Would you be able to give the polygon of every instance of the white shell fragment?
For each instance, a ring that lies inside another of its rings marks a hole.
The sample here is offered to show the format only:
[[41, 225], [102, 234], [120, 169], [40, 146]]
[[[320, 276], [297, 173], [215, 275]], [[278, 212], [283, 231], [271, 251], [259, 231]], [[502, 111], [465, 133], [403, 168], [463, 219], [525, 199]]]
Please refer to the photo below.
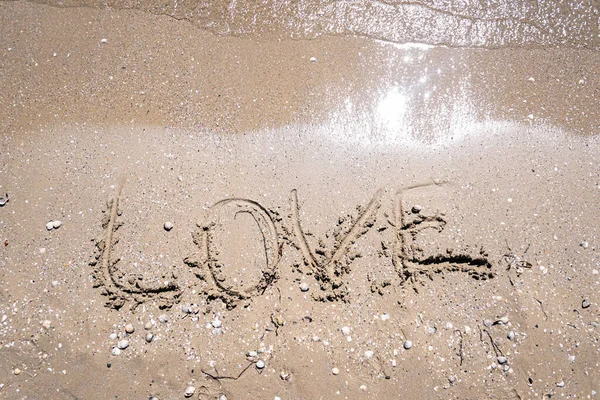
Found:
[[193, 386], [188, 386], [185, 391], [184, 395], [189, 398], [189, 397], [193, 396], [196, 390], [197, 389]]

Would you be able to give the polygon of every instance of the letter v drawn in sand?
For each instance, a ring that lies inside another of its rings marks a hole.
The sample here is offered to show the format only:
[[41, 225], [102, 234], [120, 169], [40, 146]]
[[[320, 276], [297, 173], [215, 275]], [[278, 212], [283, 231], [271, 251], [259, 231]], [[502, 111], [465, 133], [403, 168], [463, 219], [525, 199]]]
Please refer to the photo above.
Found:
[[378, 190], [365, 208], [359, 211], [359, 216], [351, 224], [347, 231], [336, 234], [336, 240], [332, 254], [329, 258], [325, 256], [325, 252], [320, 252], [320, 257], [311, 248], [306, 238], [300, 222], [297, 190], [293, 189], [290, 195], [291, 213], [295, 243], [301, 252], [305, 263], [320, 283], [323, 290], [329, 293], [324, 297], [329, 300], [344, 299], [345, 293], [341, 290], [343, 283], [343, 275], [348, 272], [349, 261], [345, 259], [350, 247], [374, 225], [377, 213], [380, 207], [383, 190]]

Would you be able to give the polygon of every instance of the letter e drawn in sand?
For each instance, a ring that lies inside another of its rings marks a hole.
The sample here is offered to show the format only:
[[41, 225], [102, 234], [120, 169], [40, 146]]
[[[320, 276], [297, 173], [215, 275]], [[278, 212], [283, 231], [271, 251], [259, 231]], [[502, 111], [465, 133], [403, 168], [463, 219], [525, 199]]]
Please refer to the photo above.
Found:
[[293, 231], [295, 239], [296, 245], [301, 252], [305, 263], [315, 275], [316, 279], [321, 282], [321, 288], [331, 293], [325, 296], [329, 300], [344, 299], [344, 291], [340, 289], [343, 283], [343, 274], [348, 272], [347, 261], [344, 259], [350, 247], [374, 225], [377, 213], [381, 205], [381, 201], [383, 190], [378, 190], [365, 208], [359, 214], [345, 234], [340, 234], [336, 236], [336, 242], [334, 246], [333, 254], [329, 258], [323, 257], [319, 258], [310, 247], [307, 240], [300, 223], [297, 190], [293, 189], [290, 195], [290, 203], [292, 214]]
[[150, 299], [157, 299], [161, 308], [170, 307], [180, 296], [182, 292], [176, 284], [172, 282], [155, 285], [146, 285], [142, 280], [137, 279], [132, 282], [122, 282], [118, 277], [118, 264], [121, 258], [111, 259], [113, 248], [119, 241], [116, 235], [117, 230], [124, 224], [116, 219], [122, 214], [119, 210], [119, 201], [122, 188], [122, 183], [116, 194], [108, 201], [102, 225], [104, 229], [103, 237], [95, 241], [95, 253], [89, 264], [94, 267], [93, 276], [95, 280], [94, 287], [102, 287], [102, 294], [108, 297], [106, 306], [119, 310], [128, 300], [132, 301], [131, 310], [135, 309], [138, 305]]
[[[257, 202], [248, 199], [234, 198], [219, 201], [211, 207], [205, 220], [200, 224], [198, 229], [192, 234], [194, 242], [199, 247], [199, 253], [184, 259], [185, 263], [196, 270], [196, 276], [206, 283], [205, 293], [209, 300], [220, 298], [229, 309], [234, 308], [240, 302], [246, 301], [257, 295], [261, 295], [277, 278], [276, 269], [280, 259], [282, 250], [278, 238], [278, 233], [273, 219], [269, 212]], [[265, 267], [261, 270], [258, 282], [245, 288], [236, 285], [226, 278], [224, 272], [224, 267], [219, 260], [214, 237], [215, 229], [220, 223], [220, 215], [227, 208], [233, 208], [232, 212], [234, 217], [241, 213], [248, 213], [256, 223], [259, 229], [265, 256]]]
[[413, 284], [413, 288], [416, 290], [415, 284], [420, 276], [426, 276], [433, 280], [433, 274], [441, 273], [445, 271], [458, 271], [465, 272], [475, 279], [484, 280], [494, 276], [491, 270], [492, 266], [486, 252], [482, 249], [478, 250], [476, 255], [470, 252], [447, 249], [444, 253], [434, 254], [424, 254], [415, 243], [416, 238], [425, 231], [432, 230], [439, 234], [444, 230], [447, 223], [443, 214], [425, 215], [403, 210], [403, 197], [407, 191], [428, 186], [441, 186], [446, 182], [434, 182], [405, 187], [397, 191], [394, 201], [395, 232], [394, 249], [392, 257], [393, 264], [403, 284], [408, 283]]

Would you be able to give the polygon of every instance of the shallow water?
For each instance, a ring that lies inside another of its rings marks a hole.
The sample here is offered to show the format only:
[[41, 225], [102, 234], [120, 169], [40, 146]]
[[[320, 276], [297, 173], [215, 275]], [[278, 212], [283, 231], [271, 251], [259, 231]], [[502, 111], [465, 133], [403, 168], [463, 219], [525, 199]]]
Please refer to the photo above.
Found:
[[121, 9], [135, 9], [187, 20], [218, 35], [244, 36], [264, 38], [276, 37], [281, 38], [310, 39], [327, 34], [360, 36], [398, 43], [413, 42], [446, 46], [494, 48], [512, 46], [525, 46], [530, 47], [563, 45], [572, 47], [597, 49], [600, 45], [599, 28], [599, 13], [600, 3], [596, 0], [579, 0], [566, 2], [518, 0], [487, 1], [475, 0], [452, 2], [437, 0], [407, 1], [398, 0], [320, 1], [316, 0], [284, 1], [271, 0], [258, 2], [236, 1], [132, 0], [34, 0], [38, 2], [63, 7], [76, 7], [80, 6]]

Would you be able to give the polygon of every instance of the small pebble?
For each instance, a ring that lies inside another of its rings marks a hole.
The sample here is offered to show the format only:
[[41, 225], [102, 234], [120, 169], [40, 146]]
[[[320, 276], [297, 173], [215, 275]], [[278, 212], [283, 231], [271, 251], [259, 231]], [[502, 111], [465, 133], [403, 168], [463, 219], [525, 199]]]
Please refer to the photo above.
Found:
[[316, 57], [311, 57], [310, 60], [311, 63], [315, 63], [317, 61]]
[[18, 375], [21, 374], [22, 371], [18, 368], [15, 368], [13, 371], [14, 375]]
[[46, 224], [46, 229], [50, 231], [51, 230], [54, 228], [53, 222], [51, 221]]
[[221, 335], [223, 332], [222, 328], [214, 328], [212, 332], [214, 336], [215, 335]]
[[503, 356], [499, 356], [497, 359], [498, 363], [502, 365], [507, 363], [507, 358]]
[[452, 375], [448, 377], [448, 379], [450, 383], [454, 383], [456, 381], [456, 377]]
[[196, 390], [196, 388], [192, 386], [188, 386], [185, 391], [185, 397], [189, 397], [193, 396]]
[[146, 342], [150, 343], [151, 341], [152, 343], [153, 338], [153, 334], [149, 332], [150, 333], [147, 333], [145, 338]]
[[152, 327], [153, 326], [151, 322], [149, 321], [145, 323], [144, 328], [146, 330], [150, 330]]
[[214, 319], [211, 323], [214, 328], [221, 328], [222, 326], [222, 322], [218, 319]]
[[586, 241], [584, 241], [579, 245], [584, 248], [588, 248], [589, 247], [589, 243]]
[[412, 348], [413, 344], [412, 341], [408, 340], [406, 340], [403, 345], [404, 349], [408, 350]]
[[102, 39], [101, 39], [100, 43], [105, 44], [109, 41], [105, 38], [104, 38]]
[[427, 331], [428, 331], [429, 334], [435, 334], [436, 332], [436, 328], [434, 327], [428, 327]]
[[274, 396], [273, 400], [283, 400], [278, 396]]
[[125, 327], [125, 331], [130, 334], [134, 332], [135, 330], [134, 326], [131, 324], [127, 324]]
[[219, 397], [219, 400], [227, 400], [227, 396], [225, 394], [221, 394]]
[[117, 335], [116, 333], [112, 333], [111, 335], [110, 333], [109, 339], [112, 340], [116, 340], [118, 336]]
[[254, 358], [258, 356], [258, 353], [255, 351], [249, 351], [247, 354], [248, 357]]
[[165, 314], [163, 314], [158, 317], [158, 318], [161, 323], [165, 323], [168, 322], [168, 316]]
[[120, 355], [121, 351], [119, 348], [116, 347], [112, 349], [112, 355], [115, 356], [116, 356]]
[[46, 329], [49, 329], [51, 326], [51, 321], [47, 320], [44, 320], [42, 323], [42, 327]]
[[262, 360], [258, 360], [256, 364], [256, 367], [259, 369], [263, 369], [265, 366], [265, 362]]
[[337, 367], [333, 367], [335, 368], [332, 368], [332, 373], [333, 375], [337, 375], [341, 372], [340, 371]]
[[362, 385], [358, 388], [361, 388], [359, 389], [365, 391], [367, 390], [367, 386], [366, 385]]
[[370, 350], [366, 350], [368, 351], [365, 351], [364, 355], [365, 359], [369, 359], [373, 358], [374, 354], [374, 352]]
[[422, 210], [422, 206], [418, 205], [414, 205], [411, 210], [413, 212], [411, 213], [417, 214], [421, 212]]
[[305, 282], [304, 282], [300, 284], [300, 288], [302, 292], [307, 292], [309, 289], [309, 285]]
[[125, 339], [123, 339], [117, 343], [117, 347], [122, 350], [126, 349], [129, 345], [129, 341]]
[[344, 336], [349, 336], [351, 331], [350, 332], [350, 328], [347, 326], [345, 326], [341, 328], [341, 331]]
[[484, 319], [483, 322], [484, 326], [489, 327], [493, 326], [492, 325], [492, 321], [488, 319]]
[[565, 382], [563, 381], [556, 383], [557, 387], [562, 388], [565, 386]]
[[390, 317], [389, 314], [385, 313], [383, 313], [381, 317], [381, 320], [384, 321], [389, 320]]
[[174, 226], [172, 222], [167, 221], [167, 222], [164, 223], [164, 228], [167, 232], [168, 231], [172, 230]]
[[62, 222], [58, 220], [52, 222], [53, 226], [54, 229], [58, 229], [62, 224]]
[[513, 331], [509, 331], [507, 335], [507, 338], [512, 341], [513, 339], [514, 341], [515, 336], [515, 332]]
[[51, 284], [54, 288], [55, 287], [60, 283], [56, 280], [54, 282], [53, 280]]

